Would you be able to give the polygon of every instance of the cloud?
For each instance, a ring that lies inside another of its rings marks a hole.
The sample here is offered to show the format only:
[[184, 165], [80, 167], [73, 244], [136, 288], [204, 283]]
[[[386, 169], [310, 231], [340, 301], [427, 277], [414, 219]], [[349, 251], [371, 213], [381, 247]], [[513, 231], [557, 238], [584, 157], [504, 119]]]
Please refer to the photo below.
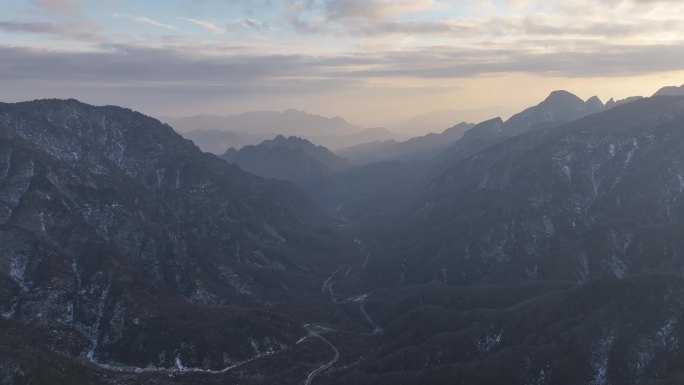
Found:
[[186, 21], [194, 24], [213, 32], [218, 34], [222, 34], [227, 32], [227, 30], [218, 26], [215, 24], [209, 21], [192, 18], [184, 17], [177, 17], [177, 19]]
[[53, 13], [55, 12], [63, 15], [74, 16], [78, 15], [81, 13], [79, 1], [73, 0], [33, 0], [34, 5], [41, 10]]
[[269, 30], [270, 28], [268, 23], [261, 22], [257, 20], [249, 18], [240, 19], [231, 21], [231, 25], [237, 26], [243, 28], [259, 30]]
[[484, 46], [477, 50], [444, 46], [371, 54], [367, 52], [322, 56], [300, 55], [253, 55], [237, 47], [215, 46], [215, 55], [188, 55], [192, 47], [164, 49], [124, 45], [102, 45], [100, 52], [60, 52], [14, 47], [0, 47], [0, 79], [9, 80], [23, 79], [37, 81], [86, 82], [96, 84], [129, 84], [157, 86], [184, 85], [197, 87], [284, 88], [297, 84], [302, 87], [308, 84], [325, 81], [328, 87], [344, 87], [351, 82], [363, 82], [375, 79], [414, 78], [421, 79], [460, 78], [503, 73], [526, 73], [570, 77], [604, 77], [634, 75], [680, 70], [684, 61], [684, 43], [623, 47], [613, 47], [595, 43], [591, 50], [565, 50], [541, 52], [510, 47]]
[[438, 8], [442, 6], [434, 0], [328, 0], [326, 4], [326, 9], [331, 19], [366, 19], [375, 20], [389, 18], [431, 9]]
[[[639, 44], [659, 44], [665, 41], [678, 41], [682, 39], [681, 26], [684, 21], [684, 3], [671, 0], [602, 0], [598, 1], [580, 0], [559, 0], [555, 3], [536, 0], [506, 0], [494, 11], [481, 14], [477, 12], [455, 14], [447, 9], [442, 17], [416, 17], [411, 13], [417, 10], [445, 6], [446, 2], [420, 1], [414, 3], [352, 0], [329, 0], [323, 11], [313, 3], [297, 2], [296, 11], [288, 12], [290, 24], [301, 34], [310, 36], [321, 35], [329, 38], [344, 39], [373, 38], [382, 44], [379, 38], [385, 37], [384, 42], [390, 47], [396, 48], [400, 38], [410, 46], [421, 46], [441, 44], [441, 39], [451, 39], [450, 44], [457, 46], [464, 45], [476, 47], [484, 43], [499, 42], [503, 44], [528, 46], [535, 45], [539, 49], [563, 47], [571, 40], [576, 44], [582, 44], [582, 38], [588, 42], [604, 39], [606, 44], [628, 45]], [[492, 6], [490, 1], [480, 1], [480, 7], [487, 9]], [[645, 3], [659, 5], [643, 8]], [[514, 11], [522, 6], [527, 12]], [[478, 3], [473, 0], [464, 3]], [[357, 44], [366, 42], [355, 40]], [[401, 14], [406, 17], [393, 17]]]
[[289, 21], [299, 32], [311, 34], [324, 34], [338, 36], [367, 34], [378, 35], [386, 28], [389, 34], [399, 33], [401, 29], [430, 29], [444, 31], [450, 23], [445, 21], [431, 20], [398, 20], [404, 17], [414, 16], [422, 11], [448, 8], [448, 4], [444, 1], [428, 0], [331, 0], [315, 1], [310, 0], [306, 1], [293, 1], [286, 4], [282, 8]]
[[[83, 22], [67, 24], [10, 20], [0, 21], [0, 31], [7, 33], [42, 34], [71, 38], [74, 43], [45, 50], [35, 48], [47, 45], [37, 39], [26, 39], [26, 47], [10, 46], [9, 39], [0, 45], [0, 79], [4, 83], [28, 82], [51, 84], [57, 89], [78, 84], [91, 88], [184, 89], [206, 94], [239, 92], [253, 94], [345, 89], [351, 85], [403, 84], [408, 78], [413, 85], [503, 74], [536, 74], [549, 77], [588, 78], [642, 75], [684, 70], [684, 42], [680, 27], [684, 21], [684, 6], [673, 0], [646, 1], [626, 0], [558, 0], [554, 3], [537, 0], [492, 1], [486, 12], [419, 12], [442, 8], [448, 1], [326, 0], [280, 1], [276, 0], [236, 0], [225, 6], [232, 11], [224, 26], [210, 21], [213, 14], [206, 10], [174, 15], [178, 27], [187, 22], [216, 33], [241, 28], [256, 30], [261, 33], [242, 33], [239, 39], [214, 39], [208, 34], [177, 33], [152, 36], [136, 29], [102, 38], [100, 27]], [[178, 30], [176, 26], [142, 16], [114, 14], [116, 18], [124, 18], [170, 30]], [[234, 10], [262, 4], [262, 12], [255, 15]], [[486, 0], [463, 0], [468, 4], [485, 4]], [[186, 15], [209, 15], [198, 19]]]
[[0, 30], [13, 33], [25, 33], [50, 35], [73, 38], [88, 41], [104, 41], [104, 38], [97, 33], [99, 26], [91, 23], [77, 23], [59, 24], [44, 22], [27, 22], [6, 20], [0, 22]]
[[178, 30], [178, 28], [172, 25], [163, 23], [159, 21], [143, 16], [139, 16], [126, 14], [113, 13], [112, 16], [119, 18], [124, 18], [132, 20], [138, 22], [158, 27], [171, 30]]
[[478, 25], [464, 21], [403, 21], [401, 22], [391, 21], [385, 22], [359, 23], [355, 27], [346, 29], [346, 33], [359, 36], [373, 36], [394, 35], [398, 34], [403, 35], [431, 35], [433, 36], [446, 35], [453, 37], [477, 36], [482, 32], [482, 28]]
[[[102, 83], [114, 82], [118, 84], [134, 83], [157, 84], [212, 84], [216, 86], [238, 83], [248, 83], [262, 80], [303, 75], [310, 66], [303, 55], [277, 55], [255, 56], [240, 54], [237, 50], [233, 55], [218, 57], [206, 57], [198, 55], [187, 55], [191, 47], [180, 47], [176, 49], [163, 49], [122, 45], [101, 45], [101, 51], [91, 52], [68, 52], [10, 47], [0, 47], [0, 56], [8, 59], [0, 62], [0, 79], [26, 79], [39, 80], [58, 79], [66, 81], [78, 81]], [[230, 51], [230, 47], [219, 50]]]

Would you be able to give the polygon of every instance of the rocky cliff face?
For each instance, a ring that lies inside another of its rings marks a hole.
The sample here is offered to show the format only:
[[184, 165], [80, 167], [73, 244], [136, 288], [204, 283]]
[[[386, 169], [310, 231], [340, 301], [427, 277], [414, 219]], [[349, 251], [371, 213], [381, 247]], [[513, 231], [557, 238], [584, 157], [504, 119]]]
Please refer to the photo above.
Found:
[[582, 282], [592, 277], [605, 276], [623, 277], [630, 274], [653, 270], [681, 270], [684, 266], [678, 252], [683, 246], [679, 236], [683, 212], [682, 188], [684, 139], [681, 128], [684, 124], [684, 98], [659, 97], [626, 105], [555, 128], [538, 131], [507, 140], [456, 164], [427, 184], [424, 191], [409, 210], [416, 220], [401, 230], [412, 248], [393, 258], [397, 266], [390, 274], [393, 281], [422, 282], [436, 278], [450, 283], [503, 282], [536, 279], [566, 279]]
[[618, 102], [611, 101], [610, 106], [603, 104], [596, 96], [585, 101], [566, 91], [554, 91], [544, 100], [537, 105], [526, 109], [514, 115], [504, 122], [499, 118], [488, 120], [477, 125], [465, 133], [462, 139], [446, 150], [439, 158], [441, 162], [452, 164], [454, 160], [469, 157], [502, 140], [536, 130], [553, 127], [585, 117], [605, 110], [614, 107]]
[[262, 180], [201, 151], [160, 122], [121, 107], [92, 107], [75, 101], [46, 100], [15, 104], [0, 104], [0, 307], [5, 325], [13, 330], [29, 327], [36, 336], [44, 336], [50, 351], [100, 367], [122, 372], [187, 371], [219, 371], [247, 360], [285, 350], [306, 333], [301, 324], [282, 314], [267, 310], [267, 303], [294, 299], [317, 291], [321, 277], [338, 265], [338, 259], [351, 249], [340, 238], [315, 229], [325, 222], [288, 185]]
[[[402, 384], [671, 384], [682, 382], [684, 367], [679, 340], [684, 336], [681, 295], [684, 260], [681, 255], [684, 207], [682, 181], [684, 158], [684, 98], [656, 97], [619, 106], [569, 123], [542, 128], [489, 145], [486, 149], [453, 161], [452, 165], [424, 182], [421, 188], [372, 226], [387, 228], [373, 235], [380, 245], [367, 260], [364, 273], [373, 292], [364, 309], [383, 332], [379, 348], [356, 367], [346, 368], [330, 378], [330, 383]], [[492, 129], [502, 122], [487, 122]]]

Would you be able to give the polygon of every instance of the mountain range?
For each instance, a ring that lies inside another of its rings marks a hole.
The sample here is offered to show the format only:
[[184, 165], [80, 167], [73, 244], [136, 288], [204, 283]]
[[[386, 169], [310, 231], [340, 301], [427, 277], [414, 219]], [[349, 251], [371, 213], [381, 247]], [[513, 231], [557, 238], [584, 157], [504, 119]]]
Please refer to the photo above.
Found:
[[191, 140], [204, 151], [216, 154], [221, 154], [228, 148], [240, 148], [247, 145], [255, 145], [267, 139], [280, 135], [303, 137], [321, 145], [334, 149], [345, 147], [376, 140], [384, 140], [403, 137], [382, 128], [365, 128], [351, 124], [339, 117], [329, 118], [296, 110], [286, 110], [282, 112], [272, 111], [255, 111], [237, 115], [220, 116], [202, 115], [176, 119], [167, 119], [168, 122], [186, 138]]
[[440, 155], [440, 160], [445, 162], [474, 155], [485, 148], [501, 140], [539, 129], [552, 128], [577, 119], [613, 108], [617, 106], [642, 99], [639, 97], [632, 97], [618, 101], [610, 100], [605, 106], [599, 98], [594, 96], [584, 101], [578, 97], [566, 91], [553, 91], [545, 100], [538, 104], [512, 116], [505, 122], [499, 118], [493, 119], [480, 123], [464, 134], [462, 139], [449, 149]]
[[[412, 189], [418, 180], [437, 177], [456, 161], [473, 156], [500, 141], [534, 130], [555, 127], [567, 122], [623, 104], [641, 99], [637, 96], [617, 101], [611, 100], [604, 105], [596, 96], [585, 101], [566, 91], [554, 91], [538, 105], [528, 108], [504, 121], [499, 117], [473, 125], [462, 123], [439, 134], [430, 134], [403, 142], [374, 142], [339, 150], [339, 154], [357, 163], [368, 166], [353, 168], [343, 173], [333, 174], [308, 180], [304, 187], [311, 199], [335, 209], [343, 208], [347, 211], [346, 215], [355, 217], [367, 215], [372, 218], [376, 215], [368, 208], [377, 206], [372, 197], [380, 196], [394, 204], [401, 204], [406, 198], [401, 194]], [[411, 173], [404, 173], [404, 168], [409, 168]]]
[[[2, 378], [15, 378], [14, 382], [88, 383], [109, 373], [146, 374], [164, 378], [170, 373], [220, 371], [243, 362], [284, 351], [309, 332], [287, 312], [277, 310], [285, 302], [306, 303], [309, 293], [316, 293], [325, 273], [355, 255], [350, 243], [319, 227], [326, 222], [290, 185], [256, 178], [199, 149], [156, 120], [120, 107], [94, 107], [71, 100], [46, 100], [0, 105], [0, 299], [3, 336], [0, 340]], [[16, 339], [23, 335], [33, 336], [17, 345]], [[39, 359], [30, 358], [39, 351]]]
[[236, 115], [219, 116], [213, 115], [200, 115], [176, 119], [171, 119], [168, 123], [175, 127], [179, 132], [187, 132], [201, 128], [207, 130], [242, 132], [253, 134], [270, 134], [278, 130], [283, 130], [281, 134], [296, 135], [337, 135], [348, 134], [362, 130], [362, 127], [354, 125], [338, 117], [329, 118], [293, 109], [281, 111], [254, 111]]
[[337, 150], [338, 154], [353, 161], [358, 164], [366, 164], [370, 163], [394, 160], [404, 161], [430, 159], [436, 156], [454, 143], [463, 136], [465, 132], [472, 128], [475, 125], [467, 123], [460, 123], [449, 128], [438, 134], [434, 133], [430, 133], [423, 136], [417, 137], [401, 142], [395, 140], [377, 141], [358, 145]]
[[655, 93], [654, 96], [684, 96], [684, 85], [680, 85], [682, 86], [667, 86], [662, 88]]
[[266, 171], [276, 170], [283, 158], [325, 165], [324, 172], [275, 180], [254, 175], [214, 155], [206, 153], [157, 120], [118, 106], [95, 107], [72, 100], [46, 100], [0, 105], [0, 378], [8, 384], [303, 384], [656, 384], [679, 384], [684, 380], [684, 359], [680, 342], [684, 337], [684, 194], [684, 96], [663, 95], [604, 103], [557, 90], [539, 104], [509, 118], [480, 122], [436, 155], [407, 161], [396, 159], [356, 166], [302, 138], [281, 136], [250, 148], [228, 151], [227, 156], [271, 163]]
[[[363, 242], [376, 245], [363, 270], [368, 290], [374, 293], [366, 308], [384, 334], [380, 349], [359, 366], [335, 375], [331, 383], [415, 384], [424, 383], [533, 383], [556, 384], [591, 383], [657, 383], [667, 377], [673, 383], [681, 382], [682, 364], [679, 348], [682, 302], [677, 298], [683, 287], [684, 260], [680, 256], [683, 207], [681, 182], [684, 115], [684, 98], [658, 96], [633, 102], [561, 124], [537, 128], [488, 145], [474, 155], [457, 157], [446, 170], [442, 164], [402, 195], [401, 204], [386, 197], [374, 201], [374, 218], [354, 230]], [[500, 119], [482, 125], [494, 132], [506, 126]], [[458, 154], [458, 141], [450, 153]]]

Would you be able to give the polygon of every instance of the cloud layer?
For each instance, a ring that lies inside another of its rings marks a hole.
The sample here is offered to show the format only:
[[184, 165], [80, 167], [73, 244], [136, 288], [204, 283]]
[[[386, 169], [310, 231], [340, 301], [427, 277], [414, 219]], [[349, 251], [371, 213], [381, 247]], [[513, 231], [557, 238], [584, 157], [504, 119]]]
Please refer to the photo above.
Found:
[[231, 2], [184, 0], [142, 3], [123, 0], [109, 1], [98, 7], [85, 0], [35, 0], [14, 8], [0, 18], [0, 81], [13, 83], [44, 81], [45, 88], [77, 84], [103, 89], [130, 87], [156, 89], [185, 87], [188, 92], [254, 97], [254, 102], [279, 96], [287, 91], [311, 94], [378, 87], [415, 89], [425, 93], [438, 79], [447, 82], [476, 78], [527, 75], [572, 79], [584, 79], [632, 76], [660, 76], [664, 73], [684, 71], [684, 3], [672, 0], [602, 0], [598, 1], [484, 0], [239, 0]]

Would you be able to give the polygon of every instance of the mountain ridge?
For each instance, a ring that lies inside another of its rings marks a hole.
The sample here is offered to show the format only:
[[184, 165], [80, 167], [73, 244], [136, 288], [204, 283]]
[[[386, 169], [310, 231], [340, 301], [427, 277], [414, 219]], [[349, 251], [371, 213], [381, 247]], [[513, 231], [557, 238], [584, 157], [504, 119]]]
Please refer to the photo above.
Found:
[[469, 123], [459, 123], [439, 133], [431, 133], [421, 136], [416, 137], [400, 142], [394, 140], [370, 142], [355, 146], [341, 149], [337, 151], [338, 154], [351, 160], [358, 164], [366, 164], [375, 162], [390, 161], [406, 161], [428, 159], [436, 156], [463, 136], [465, 132], [475, 126]]
[[[684, 228], [684, 97], [664, 96], [606, 103], [601, 111], [589, 114], [602, 104], [598, 98], [583, 100], [559, 91], [509, 124], [498, 118], [475, 125], [443, 157], [433, 161], [383, 162], [337, 171], [316, 185], [323, 199], [338, 193], [343, 201], [364, 200], [353, 210], [333, 206], [327, 216], [300, 193], [310, 179], [293, 184], [255, 177], [198, 148], [155, 119], [122, 108], [88, 106], [73, 100], [0, 105], [0, 375], [16, 383], [194, 384], [198, 383], [297, 384], [307, 381], [334, 384], [512, 383], [517, 385], [594, 383], [671, 384], [684, 377], [677, 341], [684, 337], [682, 232]], [[330, 152], [303, 139], [280, 136], [262, 143], [262, 149], [282, 149], [328, 156]]]
[[[640, 132], [634, 130], [655, 130], [661, 127], [671, 136], [678, 121], [684, 114], [684, 98], [656, 97], [619, 107], [550, 129], [533, 131], [495, 144], [475, 156], [455, 162], [423, 187], [422, 198], [412, 204], [411, 213], [417, 221], [398, 236], [412, 242], [417, 250], [422, 250], [414, 236], [424, 229], [433, 227], [435, 237], [451, 228], [464, 243], [454, 240], [442, 245], [461, 257], [448, 262], [461, 261], [446, 270], [456, 269], [468, 275], [463, 252], [470, 245], [470, 253], [481, 253], [481, 258], [472, 259], [475, 282], [494, 272], [485, 267], [503, 265], [519, 257], [526, 261], [515, 268], [515, 272], [504, 269], [492, 280], [526, 279], [525, 270], [551, 273], [551, 278], [573, 279], [574, 267], [564, 265], [557, 270], [539, 257], [546, 254], [564, 256], [556, 237], [582, 239], [584, 232], [596, 226], [594, 231], [624, 233], [649, 239], [648, 226], [642, 230], [631, 227], [599, 230], [600, 225], [592, 221], [597, 217], [619, 218], [617, 204], [627, 205], [624, 200], [612, 201], [599, 194], [618, 194], [623, 197], [631, 190], [614, 191], [630, 181], [630, 188], [646, 196], [661, 193], [648, 189], [657, 182], [638, 187], [634, 176], [621, 175], [634, 167], [641, 167], [631, 171], [646, 178], [642, 168], [650, 163], [638, 157], [647, 148], [654, 146], [676, 147], [678, 142], [664, 142], [662, 136], [654, 143], [650, 131]], [[649, 221], [665, 221], [656, 218], [669, 210], [675, 210], [674, 203], [646, 204], [633, 203], [622, 208], [629, 211], [648, 210]], [[591, 260], [599, 256], [587, 251], [591, 270], [599, 274], [625, 274], [629, 269], [621, 270], [607, 262]], [[595, 159], [600, 165], [603, 190], [594, 190], [589, 166], [581, 160]], [[502, 223], [495, 234], [488, 235], [499, 240], [484, 241], [488, 233], [475, 225], [480, 221]], [[635, 258], [630, 262], [624, 262], [625, 266], [643, 264], [643, 255], [631, 250], [619, 251], [621, 258]], [[432, 263], [421, 266], [435, 279], [441, 276]], [[474, 234], [464, 238], [462, 231], [472, 225]], [[467, 213], [478, 211], [484, 220]], [[667, 180], [678, 179], [667, 170]], [[650, 157], [660, 157], [659, 152], [648, 152]], [[492, 245], [497, 242], [504, 242], [500, 250]], [[476, 246], [474, 239], [480, 238], [481, 246]], [[577, 213], [569, 209], [579, 204]], [[408, 270], [416, 274], [418, 265]], [[394, 267], [395, 281], [400, 276]], [[434, 255], [435, 251], [425, 251], [426, 255]], [[665, 167], [674, 173], [675, 166]], [[537, 241], [526, 237], [532, 233]], [[609, 250], [618, 246], [604, 245]], [[450, 279], [464, 279], [449, 275]], [[526, 249], [530, 255], [524, 259]], [[435, 223], [444, 223], [444, 228]], [[590, 150], [593, 155], [583, 153]], [[609, 210], [610, 214], [600, 211]]]
[[247, 171], [263, 177], [294, 181], [300, 180], [344, 170], [351, 167], [351, 163], [344, 158], [340, 157], [323, 146], [317, 146], [305, 139], [293, 136], [287, 137], [279, 135], [272, 139], [264, 141], [254, 146], [246, 146], [238, 150], [231, 148], [221, 155], [221, 159], [239, 166]]
[[[26, 342], [26, 349], [47, 347], [46, 356], [60, 355], [53, 362], [67, 361], [77, 372], [95, 374], [103, 381], [114, 373], [138, 376], [168, 377], [169, 373], [219, 372], [241, 362], [280, 353], [287, 354], [307, 332], [293, 311], [279, 305], [291, 301], [319, 301], [319, 282], [343, 260], [354, 259], [351, 243], [320, 227], [328, 222], [288, 184], [254, 177], [201, 150], [157, 120], [124, 108], [88, 106], [75, 100], [39, 100], [0, 106], [0, 307], [7, 332], [50, 337]], [[13, 376], [33, 365], [22, 354], [13, 354], [9, 370], [3, 357], [0, 372]], [[0, 353], [11, 349], [3, 336], [0, 340]], [[50, 368], [33, 368], [36, 376]]]

